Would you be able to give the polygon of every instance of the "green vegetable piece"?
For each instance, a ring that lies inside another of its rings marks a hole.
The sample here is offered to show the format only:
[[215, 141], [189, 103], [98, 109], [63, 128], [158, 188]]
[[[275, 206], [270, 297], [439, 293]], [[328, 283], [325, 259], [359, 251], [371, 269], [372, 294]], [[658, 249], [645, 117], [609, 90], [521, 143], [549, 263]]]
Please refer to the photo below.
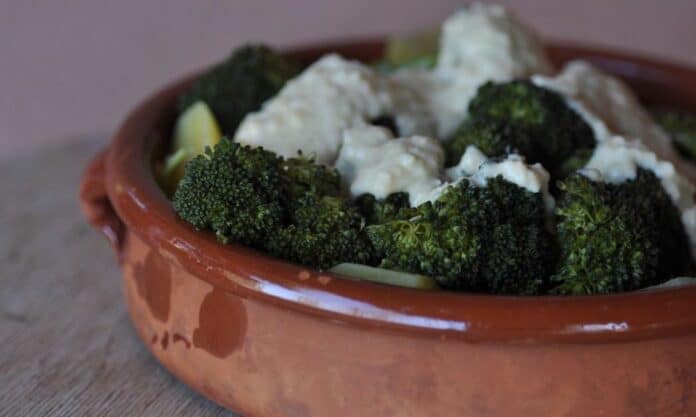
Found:
[[675, 146], [682, 155], [696, 162], [696, 116], [687, 112], [675, 109], [662, 108], [654, 111], [653, 114], [656, 120], [661, 126], [671, 137]]
[[239, 124], [248, 113], [259, 110], [262, 104], [277, 93], [288, 80], [296, 76], [299, 72], [299, 66], [284, 57], [277, 54], [267, 47], [262, 45], [247, 45], [236, 49], [232, 53], [225, 61], [215, 66], [195, 80], [190, 89], [178, 99], [178, 108], [181, 113], [197, 101], [203, 101], [210, 107], [224, 134], [233, 136]]
[[285, 206], [286, 184], [281, 167], [282, 160], [273, 153], [260, 148], [252, 148], [223, 138], [215, 147], [196, 157], [186, 164], [185, 174], [173, 196], [173, 206], [176, 213], [197, 228], [213, 230], [222, 242], [237, 242], [254, 247], [259, 247], [284, 223], [287, 213]]
[[451, 166], [457, 165], [468, 146], [475, 146], [488, 157], [501, 157], [511, 153], [518, 153], [524, 155], [532, 155], [535, 151], [535, 140], [526, 129], [517, 128], [506, 120], [489, 118], [481, 119], [472, 118], [464, 121], [458, 128], [451, 140], [445, 143], [446, 165]]
[[386, 73], [405, 68], [413, 68], [432, 69], [436, 66], [439, 46], [439, 40], [440, 36], [439, 29], [430, 29], [402, 36], [393, 36], [388, 38], [385, 44], [385, 50], [383, 58], [376, 65], [377, 69]]
[[592, 149], [595, 144], [594, 134], [590, 126], [572, 109], [568, 106], [559, 94], [524, 80], [517, 80], [503, 83], [489, 82], [480, 87], [469, 105], [469, 118], [465, 120], [446, 146], [447, 160], [450, 165], [457, 164], [468, 145], [478, 146], [488, 157], [501, 157], [511, 152], [519, 152], [531, 163], [540, 162], [556, 177], [563, 163], [580, 149]]
[[165, 158], [164, 163], [156, 167], [155, 172], [155, 176], [159, 186], [169, 196], [173, 195], [183, 174], [180, 175], [179, 172], [183, 172], [183, 168], [185, 164], [190, 158], [188, 152], [184, 149], [179, 149]]
[[376, 199], [372, 194], [364, 194], [357, 197], [355, 203], [360, 211], [367, 221], [368, 224], [381, 224], [390, 221], [400, 219], [406, 219], [411, 217], [416, 214], [410, 207], [409, 197], [408, 193], [402, 192], [398, 192], [392, 194], [381, 200]]
[[268, 238], [265, 249], [275, 256], [315, 268], [325, 269], [342, 262], [352, 262], [364, 264], [373, 264], [377, 261], [374, 249], [364, 231], [364, 220], [355, 207], [344, 197], [323, 196], [309, 192], [294, 202], [294, 209], [290, 215], [291, 220], [289, 225], [280, 228]]
[[552, 270], [554, 253], [550, 236], [545, 227], [545, 207], [541, 193], [532, 193], [504, 180], [500, 176], [489, 180], [486, 187], [476, 187], [465, 180], [448, 188], [434, 203], [428, 202], [416, 207], [413, 216], [367, 227], [367, 233], [378, 252], [383, 259], [379, 267], [432, 276], [443, 288], [466, 291], [508, 294], [534, 294], [540, 292]]
[[176, 152], [183, 149], [191, 157], [205, 153], [206, 147], [212, 147], [218, 143], [222, 137], [220, 128], [210, 108], [202, 101], [197, 101], [181, 113], [175, 125], [173, 147]]
[[321, 195], [337, 196], [341, 194], [341, 180], [339, 172], [334, 168], [315, 163], [313, 158], [308, 158], [301, 155], [295, 158], [290, 158], [284, 161], [282, 167], [290, 183], [289, 189], [291, 196], [300, 197], [307, 192], [312, 192]]
[[660, 283], [690, 270], [692, 264], [688, 238], [681, 223], [680, 214], [664, 190], [658, 178], [651, 171], [639, 170], [636, 179], [618, 185], [596, 182], [576, 173], [558, 185], [561, 193], [556, 212], [558, 219], [557, 232], [561, 253], [558, 269], [552, 279], [555, 284], [554, 292], [560, 294], [590, 294], [628, 291]]
[[373, 267], [365, 265], [352, 263], [341, 263], [328, 270], [328, 271], [341, 275], [362, 280], [370, 281], [389, 285], [427, 290], [438, 290], [439, 288], [435, 280], [427, 276], [380, 268]]
[[170, 196], [174, 193], [184, 173], [185, 164], [196, 155], [204, 154], [206, 147], [211, 147], [218, 143], [222, 136], [220, 129], [211, 111], [204, 102], [198, 101], [185, 110], [178, 118], [174, 129], [173, 152], [165, 158], [165, 162], [158, 173], [158, 181], [162, 189]]
[[272, 152], [239, 144], [224, 137], [219, 144], [189, 162], [186, 166], [185, 174], [173, 197], [174, 210], [179, 216], [199, 229], [212, 230], [223, 243], [236, 242], [262, 250], [280, 258], [318, 268], [327, 268], [342, 262], [376, 264], [375, 251], [364, 230], [365, 221], [355, 206], [340, 194], [340, 176], [335, 169], [316, 164], [311, 159], [295, 158], [284, 160]]
[[189, 153], [184, 149], [178, 149], [177, 151], [167, 157], [164, 164], [163, 171], [162, 171], [165, 176], [169, 176], [173, 174], [189, 157]]
[[557, 174], [558, 178], [565, 178], [568, 176], [585, 167], [591, 158], [593, 154], [594, 150], [592, 149], [583, 148], [576, 151], [569, 157], [565, 159], [558, 169]]

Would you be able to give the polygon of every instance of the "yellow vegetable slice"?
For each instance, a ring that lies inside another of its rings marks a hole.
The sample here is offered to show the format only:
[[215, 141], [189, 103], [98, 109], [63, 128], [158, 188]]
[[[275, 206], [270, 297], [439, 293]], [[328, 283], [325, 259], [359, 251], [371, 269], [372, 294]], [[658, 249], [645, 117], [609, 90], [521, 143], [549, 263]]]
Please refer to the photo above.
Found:
[[373, 267], [360, 264], [350, 263], [341, 263], [329, 269], [329, 271], [340, 275], [389, 285], [428, 290], [437, 290], [439, 288], [436, 282], [433, 278], [422, 275]]
[[390, 37], [387, 41], [385, 47], [385, 57], [386, 61], [397, 66], [406, 64], [426, 58], [434, 58], [437, 54], [439, 47], [439, 41], [440, 33], [438, 29], [431, 29], [407, 35]]
[[165, 192], [167, 194], [172, 196], [183, 174], [183, 169], [186, 161], [190, 159], [190, 157], [184, 149], [180, 149], [166, 157], [163, 163], [158, 164], [155, 168], [156, 179], [159, 185]]
[[185, 149], [181, 148], [172, 154], [167, 157], [165, 161], [164, 165], [162, 169], [162, 174], [166, 177], [172, 177], [180, 167], [182, 167], [184, 163], [192, 157], [188, 153]]
[[202, 101], [197, 101], [185, 110], [178, 119], [175, 127], [173, 148], [175, 152], [183, 148], [191, 158], [197, 155], [204, 153], [206, 147], [212, 147], [219, 142], [222, 137], [222, 132], [210, 108]]
[[173, 153], [167, 156], [159, 176], [160, 185], [170, 196], [175, 190], [184, 173], [185, 164], [194, 157], [203, 153], [207, 147], [212, 147], [222, 139], [222, 132], [210, 108], [202, 101], [197, 101], [185, 110], [179, 117], [174, 128]]

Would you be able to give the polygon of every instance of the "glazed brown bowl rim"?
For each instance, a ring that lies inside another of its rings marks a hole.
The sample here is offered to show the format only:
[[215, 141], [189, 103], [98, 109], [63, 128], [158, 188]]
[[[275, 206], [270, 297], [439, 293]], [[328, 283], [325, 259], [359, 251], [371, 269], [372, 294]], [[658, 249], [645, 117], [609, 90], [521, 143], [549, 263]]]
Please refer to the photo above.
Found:
[[[118, 129], [105, 156], [105, 182], [108, 198], [121, 221], [129, 229], [159, 249], [161, 254], [212, 285], [245, 297], [275, 304], [285, 308], [321, 315], [346, 324], [368, 326], [441, 338], [522, 343], [602, 343], [681, 335], [696, 331], [696, 315], [692, 312], [696, 301], [696, 287], [664, 288], [616, 294], [571, 297], [551, 296], [523, 297], [422, 291], [351, 280], [279, 260], [240, 245], [219, 243], [211, 233], [197, 231], [174, 214], [169, 200], [156, 184], [151, 170], [152, 154], [157, 141], [149, 139], [157, 124], [171, 116], [173, 103], [177, 94], [190, 83], [193, 75], [157, 91], [133, 110]], [[568, 45], [549, 45], [550, 51], [560, 55], [620, 60], [675, 77], [696, 77], [696, 71], [646, 58]], [[348, 43], [328, 43], [320, 47], [297, 48], [289, 54], [314, 56], [333, 49], [350, 56], [362, 48], [381, 48], [381, 41], [363, 41]]]

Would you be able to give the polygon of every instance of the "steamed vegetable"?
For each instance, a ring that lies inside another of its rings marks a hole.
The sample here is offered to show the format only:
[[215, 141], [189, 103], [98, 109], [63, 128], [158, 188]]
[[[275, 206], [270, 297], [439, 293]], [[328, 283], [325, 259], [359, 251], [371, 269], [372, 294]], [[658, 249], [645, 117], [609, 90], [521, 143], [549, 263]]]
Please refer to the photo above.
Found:
[[685, 156], [693, 161], [696, 161], [696, 116], [692, 114], [679, 110], [673, 109], [662, 108], [654, 111], [653, 114], [656, 120], [661, 126], [671, 137], [678, 150]]
[[658, 178], [651, 171], [639, 170], [636, 179], [620, 184], [611, 184], [593, 181], [583, 175], [575, 174], [560, 184], [561, 196], [556, 213], [558, 217], [557, 231], [561, 252], [559, 267], [552, 279], [555, 285], [554, 292], [562, 294], [588, 294], [626, 291], [657, 284], [667, 279], [688, 272], [692, 265], [689, 242], [680, 219], [680, 214], [662, 187]]
[[219, 144], [189, 162], [186, 167], [185, 175], [173, 197], [173, 206], [178, 215], [199, 229], [214, 231], [220, 241], [225, 243], [236, 242], [266, 251], [281, 258], [319, 268], [327, 268], [342, 262], [375, 263], [374, 250], [364, 231], [365, 221], [354, 204], [340, 194], [340, 179], [336, 170], [314, 163], [311, 159], [301, 158], [284, 159], [261, 148], [253, 148], [223, 138]]
[[381, 224], [393, 220], [407, 218], [413, 214], [413, 210], [410, 207], [408, 193], [402, 192], [392, 194], [381, 200], [376, 198], [371, 194], [364, 194], [356, 198], [355, 201], [360, 211], [365, 218], [368, 224]]
[[502, 83], [489, 82], [480, 87], [469, 105], [469, 115], [447, 144], [449, 165], [455, 165], [468, 146], [472, 144], [489, 156], [503, 156], [512, 152], [521, 153], [529, 163], [541, 162], [552, 174], [557, 174], [566, 160], [580, 151], [593, 149], [595, 142], [594, 134], [590, 126], [572, 109], [568, 106], [560, 95], [552, 91], [535, 85], [529, 81], [517, 81]]
[[431, 69], [436, 66], [440, 35], [439, 29], [421, 31], [406, 35], [389, 37], [385, 44], [385, 51], [383, 59], [377, 63], [377, 67], [383, 71], [388, 72], [404, 68], [414, 68]]
[[177, 119], [174, 130], [173, 147], [173, 152], [166, 157], [165, 163], [160, 175], [160, 182], [167, 193], [172, 195], [184, 174], [185, 164], [197, 155], [204, 153], [207, 147], [211, 147], [218, 143], [222, 136], [220, 129], [211, 111], [204, 102], [198, 101], [185, 110]]
[[551, 237], [545, 227], [544, 213], [545, 209], [541, 194], [529, 192], [497, 176], [484, 187], [478, 187], [464, 180], [457, 185], [449, 187], [434, 203], [427, 202], [418, 207], [411, 218], [390, 221], [367, 228], [371, 241], [382, 257], [380, 267], [431, 276], [444, 288], [480, 292], [512, 294], [535, 294], [542, 290], [554, 264], [552, 242]]
[[183, 176], [183, 168], [186, 162], [190, 159], [188, 153], [183, 149], [179, 149], [165, 158], [164, 163], [156, 166], [155, 171], [155, 176], [159, 185], [166, 194], [170, 196], [174, 193], [180, 180]]
[[180, 113], [175, 125], [172, 149], [165, 164], [165, 169], [159, 173], [159, 182], [168, 195], [173, 193], [182, 177], [186, 163], [196, 156], [204, 153], [205, 149], [218, 143], [223, 134], [233, 135], [241, 121], [248, 113], [259, 109], [265, 100], [276, 94], [288, 80], [299, 73], [299, 66], [262, 45], [247, 45], [234, 50], [228, 59], [212, 68], [195, 80], [189, 90], [178, 98], [177, 106]]
[[178, 118], [174, 130], [173, 147], [177, 150], [183, 150], [192, 157], [204, 153], [206, 147], [211, 147], [218, 143], [222, 136], [221, 130], [210, 108], [202, 101], [197, 101], [185, 110]]
[[437, 290], [439, 288], [435, 280], [430, 277], [422, 275], [408, 273], [380, 268], [372, 267], [360, 264], [348, 263], [342, 263], [329, 269], [329, 271], [338, 274], [353, 278], [380, 283], [397, 286], [428, 290]]
[[233, 135], [244, 116], [250, 112], [258, 110], [265, 101], [277, 93], [287, 81], [299, 73], [299, 66], [290, 60], [276, 53], [264, 45], [247, 45], [235, 49], [226, 60], [212, 68], [195, 80], [189, 91], [180, 97], [178, 101], [178, 108], [181, 113], [198, 101], [203, 101], [209, 106], [219, 123], [223, 133], [227, 135]]
[[237, 242], [255, 247], [259, 247], [265, 243], [268, 237], [284, 224], [288, 215], [285, 202], [286, 194], [286, 179], [281, 168], [282, 160], [273, 153], [259, 148], [246, 147], [224, 138], [215, 147], [207, 149], [205, 153], [194, 158], [186, 165], [185, 174], [173, 197], [173, 207], [177, 214], [197, 228], [213, 230], [221, 242]]
[[288, 223], [269, 236], [265, 248], [268, 252], [278, 257], [312, 267], [326, 269], [343, 262], [350, 262], [371, 265], [376, 263], [375, 251], [364, 230], [364, 220], [352, 203], [343, 197], [321, 196], [312, 191], [291, 202], [292, 207]]

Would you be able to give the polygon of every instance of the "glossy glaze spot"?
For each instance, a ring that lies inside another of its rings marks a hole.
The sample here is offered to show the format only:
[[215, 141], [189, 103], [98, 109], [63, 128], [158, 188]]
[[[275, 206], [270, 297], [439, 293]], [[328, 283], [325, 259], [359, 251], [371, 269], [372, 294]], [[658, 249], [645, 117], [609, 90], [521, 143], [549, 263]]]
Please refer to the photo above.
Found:
[[158, 320], [162, 322], [166, 322], [168, 318], [170, 310], [171, 284], [172, 279], [169, 265], [163, 257], [158, 254], [156, 250], [150, 250], [143, 263], [135, 266], [133, 269], [133, 274], [138, 294], [145, 302], [153, 316]]
[[201, 305], [198, 325], [193, 334], [193, 346], [204, 350], [219, 358], [223, 358], [227, 356], [240, 346], [245, 336], [247, 324], [246, 309], [239, 298], [216, 288], [206, 295]]

